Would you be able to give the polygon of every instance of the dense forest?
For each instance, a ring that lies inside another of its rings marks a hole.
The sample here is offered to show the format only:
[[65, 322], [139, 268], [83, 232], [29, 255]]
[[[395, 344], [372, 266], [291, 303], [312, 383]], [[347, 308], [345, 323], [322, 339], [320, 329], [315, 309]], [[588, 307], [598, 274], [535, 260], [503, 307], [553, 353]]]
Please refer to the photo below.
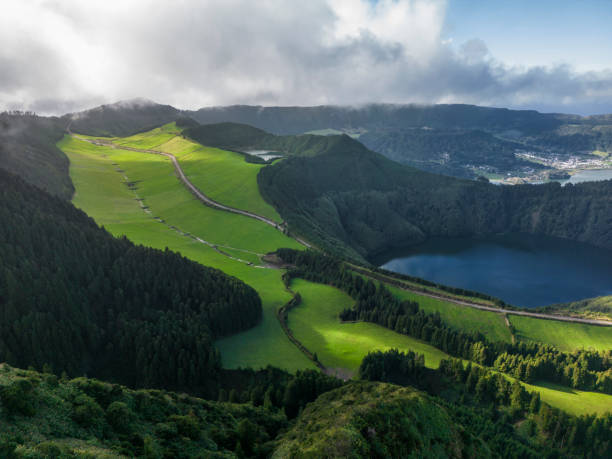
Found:
[[387, 250], [424, 241], [430, 237], [464, 237], [511, 232], [540, 234], [577, 240], [612, 249], [612, 234], [609, 230], [612, 217], [612, 181], [584, 183], [562, 187], [557, 183], [500, 187], [478, 181], [464, 180], [427, 173], [407, 166], [403, 166], [367, 149], [363, 145], [347, 136], [341, 136], [326, 152], [314, 157], [291, 157], [262, 169], [257, 177], [263, 197], [276, 208], [292, 229], [327, 251], [362, 261]]
[[364, 380], [389, 382], [400, 385], [416, 387], [429, 393], [434, 401], [445, 407], [453, 422], [465, 428], [466, 433], [485, 442], [484, 447], [490, 448], [494, 456], [509, 457], [535, 457], [539, 454], [545, 457], [609, 457], [612, 453], [612, 412], [599, 416], [590, 415], [576, 416], [569, 415], [542, 402], [538, 392], [527, 392], [519, 382], [509, 380], [501, 374], [471, 363], [465, 364], [459, 359], [442, 360], [437, 370], [425, 369], [423, 357], [412, 352], [405, 353], [392, 350], [385, 352], [378, 351], [368, 354], [363, 360], [359, 369], [359, 377]]
[[0, 113], [0, 162], [3, 168], [20, 176], [25, 180], [55, 195], [67, 200], [72, 198], [74, 188], [68, 174], [69, 164], [68, 158], [55, 144], [63, 137], [64, 133], [61, 120], [52, 117], [48, 118], [29, 113], [14, 112], [10, 113]]
[[213, 345], [214, 339], [252, 327], [260, 320], [262, 312], [259, 296], [251, 287], [214, 269], [202, 266], [175, 253], [136, 246], [127, 240], [114, 238], [74, 206], [23, 182], [19, 178], [0, 169], [0, 361], [23, 367], [31, 365], [39, 369], [45, 367], [74, 376], [87, 374], [134, 386], [189, 389], [194, 392], [204, 392], [220, 367], [220, 355]]
[[339, 318], [345, 321], [362, 321], [373, 322], [402, 334], [409, 335], [427, 342], [451, 355], [491, 367], [526, 382], [547, 381], [585, 390], [594, 390], [612, 394], [612, 350], [601, 352], [581, 349], [570, 353], [562, 352], [550, 345], [520, 342], [515, 344], [488, 341], [481, 333], [469, 333], [451, 328], [443, 322], [438, 313], [425, 313], [415, 301], [398, 300], [381, 282], [377, 284], [354, 273], [339, 260], [313, 251], [301, 252], [288, 249], [282, 249], [277, 252], [282, 261], [296, 266], [285, 273], [285, 279], [288, 284], [292, 278], [299, 277], [316, 282], [329, 284], [341, 289], [356, 300], [355, 307], [342, 311]]

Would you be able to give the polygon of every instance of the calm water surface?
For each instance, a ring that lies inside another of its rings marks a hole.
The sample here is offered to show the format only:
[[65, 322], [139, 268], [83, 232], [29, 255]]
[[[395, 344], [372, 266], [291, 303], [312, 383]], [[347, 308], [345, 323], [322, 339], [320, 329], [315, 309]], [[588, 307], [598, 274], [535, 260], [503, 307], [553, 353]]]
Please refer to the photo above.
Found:
[[598, 170], [585, 170], [578, 172], [573, 175], [568, 180], [558, 181], [563, 184], [570, 183], [578, 183], [592, 181], [600, 181], [605, 180], [612, 179], [612, 169], [602, 169]]
[[562, 239], [527, 235], [509, 235], [478, 239], [435, 239], [409, 249], [386, 254], [374, 262], [386, 269], [443, 284], [483, 292], [500, 298], [513, 305], [531, 307], [612, 294], [612, 251]]

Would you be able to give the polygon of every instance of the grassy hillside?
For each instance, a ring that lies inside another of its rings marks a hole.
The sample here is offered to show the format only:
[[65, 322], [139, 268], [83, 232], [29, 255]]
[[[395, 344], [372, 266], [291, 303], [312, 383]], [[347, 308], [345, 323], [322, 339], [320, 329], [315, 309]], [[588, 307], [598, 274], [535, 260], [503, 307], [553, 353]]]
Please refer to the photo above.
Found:
[[280, 217], [273, 207], [264, 201], [259, 192], [257, 181], [257, 174], [264, 165], [246, 162], [243, 155], [229, 151], [206, 147], [198, 143], [186, 139], [182, 134], [183, 128], [175, 123], [171, 123], [155, 129], [128, 137], [111, 139], [118, 145], [146, 149], [152, 149], [173, 154], [177, 158], [189, 180], [208, 196], [217, 201], [230, 206], [265, 216], [280, 223]]
[[156, 390], [131, 390], [124, 387], [86, 378], [58, 379], [55, 375], [15, 369], [0, 363], [0, 456], [7, 458], [106, 458], [146, 457], [150, 458], [173, 457], [194, 458], [198, 457], [223, 458], [241, 457], [245, 454], [270, 454], [274, 445], [269, 443], [287, 423], [285, 415], [249, 405], [205, 401], [188, 395]]
[[416, 301], [423, 310], [429, 313], [438, 312], [444, 322], [458, 330], [464, 330], [468, 332], [479, 332], [483, 334], [492, 341], [496, 341], [511, 342], [511, 334], [502, 315], [494, 312], [484, 311], [459, 305], [446, 301], [421, 295], [397, 288], [390, 285], [388, 288], [398, 297], [402, 299]]
[[601, 297], [593, 298], [568, 303], [552, 305], [542, 308], [542, 311], [547, 312], [560, 313], [584, 317], [595, 318], [612, 319], [612, 296], [605, 296]]
[[301, 279], [294, 279], [290, 287], [301, 295], [302, 303], [289, 311], [288, 324], [295, 337], [312, 352], [316, 352], [319, 359], [325, 366], [338, 370], [345, 374], [354, 374], [365, 355], [370, 351], [395, 348], [406, 351], [411, 350], [425, 355], [426, 365], [435, 368], [446, 354], [432, 346], [407, 336], [401, 335], [374, 324], [364, 322], [354, 323], [340, 323], [339, 315], [342, 310], [351, 306], [355, 302], [342, 291], [330, 286], [308, 282]]
[[[257, 290], [262, 299], [263, 319], [257, 326], [247, 331], [216, 342], [224, 366], [231, 368], [250, 366], [258, 368], [271, 364], [292, 370], [314, 366], [285, 336], [276, 319], [276, 310], [291, 298], [282, 285], [281, 271], [255, 268], [222, 255], [211, 248], [155, 220], [153, 216], [160, 216], [168, 224], [185, 231], [184, 227], [207, 218], [198, 212], [210, 213], [214, 216], [225, 213], [203, 206], [194, 200], [194, 206], [186, 206], [187, 212], [168, 212], [182, 200], [163, 201], [160, 196], [176, 196], [181, 185], [174, 176], [170, 164], [161, 157], [92, 146], [84, 142], [67, 139], [63, 145], [72, 160], [71, 172], [77, 188], [75, 202], [115, 234], [125, 234], [134, 241], [160, 248], [168, 246], [201, 263], [216, 267], [243, 280]], [[326, 357], [336, 358], [343, 368], [356, 368], [362, 356], [370, 349], [395, 347], [431, 351], [434, 362], [444, 355], [437, 350], [412, 339], [371, 324], [341, 324], [328, 311], [328, 316], [309, 318], [301, 330], [316, 339], [321, 332], [345, 353], [337, 355], [331, 353]], [[299, 291], [304, 294], [306, 308], [293, 310], [289, 317], [290, 323], [296, 313], [314, 311], [308, 305], [314, 306], [317, 311], [325, 311], [325, 299], [330, 295], [342, 304], [343, 293], [339, 298], [334, 297], [335, 289], [304, 282]], [[190, 233], [203, 239], [215, 241], [217, 237], [227, 236], [212, 223], [198, 226]], [[238, 248], [250, 247], [254, 242], [246, 232], [232, 241], [240, 241]], [[325, 343], [319, 341], [314, 344], [314, 349], [325, 364]], [[553, 400], [558, 391], [542, 388], [542, 398], [549, 392]], [[238, 220], [230, 224], [240, 227], [247, 218], [235, 216]], [[125, 183], [137, 181], [137, 190], [130, 189]], [[136, 199], [144, 199], [143, 203], [151, 213], [145, 212]], [[138, 140], [149, 142], [151, 136], [142, 134]], [[573, 401], [577, 396], [575, 391], [564, 396]], [[574, 406], [594, 406], [602, 402], [598, 402]], [[285, 245], [282, 238], [275, 245]], [[207, 165], [203, 159], [202, 169]]]
[[[223, 365], [230, 368], [250, 366], [257, 368], [273, 365], [290, 371], [314, 366], [285, 336], [276, 319], [276, 310], [291, 298], [282, 284], [280, 271], [252, 267], [223, 255], [206, 245], [183, 233], [193, 226], [192, 234], [204, 240], [217, 243], [228, 242], [235, 243], [241, 250], [231, 252], [238, 257], [257, 262], [257, 256], [253, 254], [253, 244], [265, 244], [260, 248], [265, 251], [284, 246], [298, 246], [295, 242], [267, 225], [248, 218], [215, 210], [201, 204], [187, 192], [175, 177], [170, 163], [162, 157], [93, 146], [87, 142], [66, 138], [60, 144], [71, 159], [71, 175], [76, 187], [74, 202], [114, 235], [124, 235], [134, 242], [161, 249], [168, 247], [199, 263], [217, 268], [244, 281], [256, 289], [262, 299], [263, 317], [259, 324], [248, 331], [217, 342]], [[126, 183], [144, 178], [135, 192]], [[137, 199], [143, 199], [149, 213], [145, 212]], [[116, 162], [124, 153], [130, 161]], [[163, 180], [163, 187], [156, 187], [154, 181]], [[257, 237], [258, 231], [265, 231], [265, 237]], [[131, 160], [130, 173], [124, 168]], [[182, 202], [182, 212], [174, 210]], [[172, 216], [166, 215], [164, 209], [170, 209]], [[162, 218], [167, 224], [161, 223], [154, 216]], [[168, 200], [178, 195], [180, 200]], [[224, 253], [232, 250], [222, 247]], [[169, 224], [182, 231], [172, 229]], [[118, 168], [125, 172], [117, 172]]]
[[34, 115], [0, 113], [0, 167], [20, 176], [28, 182], [50, 193], [67, 200], [71, 198], [74, 189], [68, 173], [69, 163], [65, 154], [56, 146], [56, 142], [64, 136], [64, 123], [56, 118], [47, 118]]
[[516, 330], [515, 334], [519, 340], [542, 342], [551, 344], [562, 350], [567, 351], [583, 348], [591, 348], [602, 351], [612, 349], [612, 327], [595, 326], [584, 324], [539, 320], [528, 317], [514, 316], [509, 316], [510, 321]]

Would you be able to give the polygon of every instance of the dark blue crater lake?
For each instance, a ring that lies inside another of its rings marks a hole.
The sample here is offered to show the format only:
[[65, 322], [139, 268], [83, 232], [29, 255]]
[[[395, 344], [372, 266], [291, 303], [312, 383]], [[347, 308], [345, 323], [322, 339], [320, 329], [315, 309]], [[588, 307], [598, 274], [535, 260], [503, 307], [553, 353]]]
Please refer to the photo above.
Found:
[[374, 261], [383, 268], [400, 273], [418, 277], [442, 284], [487, 293], [516, 306], [531, 307], [576, 300], [604, 295], [612, 295], [612, 251], [568, 240], [548, 237], [514, 234], [477, 239], [432, 239], [423, 244], [407, 249], [386, 254]]

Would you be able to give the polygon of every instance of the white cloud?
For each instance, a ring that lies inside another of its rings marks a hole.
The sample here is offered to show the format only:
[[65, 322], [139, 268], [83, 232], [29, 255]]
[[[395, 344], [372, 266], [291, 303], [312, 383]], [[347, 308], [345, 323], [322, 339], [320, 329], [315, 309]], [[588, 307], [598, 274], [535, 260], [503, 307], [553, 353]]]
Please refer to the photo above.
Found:
[[456, 102], [513, 106], [531, 106], [550, 109], [612, 111], [612, 75], [608, 72], [577, 74], [569, 66], [517, 68], [495, 61], [481, 40], [473, 40], [457, 48], [441, 36], [446, 6], [444, 1], [406, 0], [313, 0], [306, 2], [271, 0], [179, 0], [168, 2], [148, 0], [22, 1], [4, 5], [0, 21], [0, 108], [17, 108], [60, 113], [115, 100], [140, 96], [185, 108], [234, 103], [250, 103], [284, 105], [355, 104], [370, 102]]

